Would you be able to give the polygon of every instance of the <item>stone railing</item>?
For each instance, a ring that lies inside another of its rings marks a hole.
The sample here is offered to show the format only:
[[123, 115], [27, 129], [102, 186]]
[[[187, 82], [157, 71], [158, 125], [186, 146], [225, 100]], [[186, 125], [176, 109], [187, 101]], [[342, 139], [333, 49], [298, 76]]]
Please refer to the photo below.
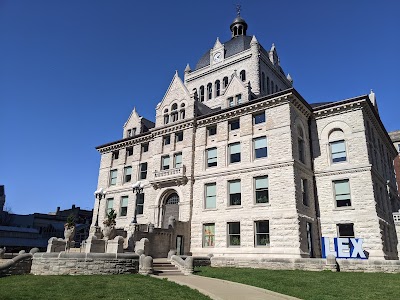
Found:
[[25, 251], [21, 251], [20, 254], [15, 257], [11, 259], [2, 259], [2, 263], [0, 263], [0, 277], [15, 275], [29, 274], [31, 271], [32, 260], [33, 254], [40, 250], [36, 248], [33, 248], [29, 253], [25, 253]]
[[97, 274], [101, 275], [122, 274], [127, 274], [138, 273], [139, 269], [139, 255], [132, 253], [68, 253], [63, 251], [58, 253], [45, 253], [41, 252], [33, 255], [31, 273], [37, 275], [92, 275]]
[[189, 256], [184, 259], [181, 257], [176, 255], [172, 255], [171, 258], [171, 263], [177, 267], [184, 275], [188, 275], [193, 274], [193, 257]]
[[139, 260], [139, 274], [146, 275], [154, 274], [153, 273], [153, 258], [150, 256], [146, 256], [145, 254], [141, 254]]
[[183, 164], [182, 167], [169, 169], [167, 170], [154, 171], [154, 178], [158, 179], [158, 178], [167, 176], [176, 175], [181, 176], [185, 176], [185, 167]]

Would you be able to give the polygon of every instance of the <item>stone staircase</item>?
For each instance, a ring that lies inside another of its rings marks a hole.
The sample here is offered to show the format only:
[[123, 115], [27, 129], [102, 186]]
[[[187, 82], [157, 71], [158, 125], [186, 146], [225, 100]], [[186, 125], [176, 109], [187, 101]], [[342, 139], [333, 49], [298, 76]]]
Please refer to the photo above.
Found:
[[157, 258], [153, 260], [153, 274], [159, 276], [169, 276], [184, 275], [177, 267], [172, 264], [165, 258]]

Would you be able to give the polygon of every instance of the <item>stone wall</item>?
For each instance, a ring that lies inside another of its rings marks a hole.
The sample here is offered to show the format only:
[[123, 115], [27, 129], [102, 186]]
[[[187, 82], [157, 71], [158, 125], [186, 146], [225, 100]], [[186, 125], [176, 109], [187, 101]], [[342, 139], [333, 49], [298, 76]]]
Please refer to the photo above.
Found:
[[34, 254], [32, 264], [31, 273], [35, 275], [104, 275], [137, 273], [139, 268], [139, 256], [135, 254], [127, 253], [110, 254], [106, 253], [71, 253], [61, 252], [59, 253], [38, 253]]
[[2, 277], [12, 275], [19, 275], [26, 274], [30, 273], [32, 262], [32, 254], [28, 253], [27, 253], [16, 256], [12, 259], [1, 259], [0, 262], [0, 277]]
[[328, 270], [332, 271], [349, 272], [373, 272], [396, 273], [400, 273], [400, 260], [367, 260], [345, 259], [338, 259], [336, 261], [329, 261], [329, 259], [313, 258], [300, 258], [296, 259], [286, 258], [241, 258], [233, 257], [229, 258], [225, 257], [211, 257], [211, 267], [226, 267], [249, 268], [253, 268], [277, 270], [295, 270], [318, 271]]

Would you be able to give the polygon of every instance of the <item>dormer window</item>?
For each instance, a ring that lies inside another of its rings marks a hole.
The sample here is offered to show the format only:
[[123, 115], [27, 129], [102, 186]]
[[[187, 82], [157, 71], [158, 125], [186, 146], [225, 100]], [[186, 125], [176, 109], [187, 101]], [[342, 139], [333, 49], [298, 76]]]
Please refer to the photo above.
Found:
[[180, 114], [180, 118], [181, 120], [185, 119], [185, 105], [183, 102], [181, 105]]
[[218, 80], [216, 81], [215, 82], [215, 95], [216, 97], [220, 96], [220, 81]]
[[204, 86], [200, 86], [199, 90], [200, 92], [200, 102], [204, 102]]
[[168, 124], [169, 122], [169, 120], [168, 109], [165, 109], [164, 112], [164, 124]]
[[178, 107], [176, 103], [175, 102], [172, 106], [171, 111], [171, 116], [172, 122], [176, 122], [178, 119], [178, 113], [177, 109]]
[[207, 93], [208, 97], [207, 100], [213, 99], [212, 98], [212, 85], [213, 84], [209, 83], [207, 85]]
[[228, 77], [224, 77], [223, 80], [223, 88], [226, 88], [228, 84]]
[[243, 82], [246, 81], [246, 74], [245, 70], [242, 70], [240, 73], [240, 78]]

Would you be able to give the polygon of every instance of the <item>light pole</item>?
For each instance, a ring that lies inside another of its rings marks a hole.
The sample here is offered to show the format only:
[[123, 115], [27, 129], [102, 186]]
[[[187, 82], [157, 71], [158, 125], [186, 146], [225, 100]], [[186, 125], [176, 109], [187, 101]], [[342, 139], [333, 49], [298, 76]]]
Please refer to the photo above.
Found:
[[98, 198], [98, 206], [96, 220], [95, 226], [97, 229], [98, 225], [99, 213], [100, 203], [102, 199], [105, 196], [106, 192], [102, 189], [104, 188], [101, 188], [97, 190], [94, 193], [94, 194], [96, 198], [97, 200]]
[[134, 217], [132, 221], [133, 224], [137, 224], [137, 207], [138, 195], [143, 193], [144, 184], [140, 181], [139, 181], [132, 185], [132, 191], [135, 195], [136, 194], [135, 206]]

